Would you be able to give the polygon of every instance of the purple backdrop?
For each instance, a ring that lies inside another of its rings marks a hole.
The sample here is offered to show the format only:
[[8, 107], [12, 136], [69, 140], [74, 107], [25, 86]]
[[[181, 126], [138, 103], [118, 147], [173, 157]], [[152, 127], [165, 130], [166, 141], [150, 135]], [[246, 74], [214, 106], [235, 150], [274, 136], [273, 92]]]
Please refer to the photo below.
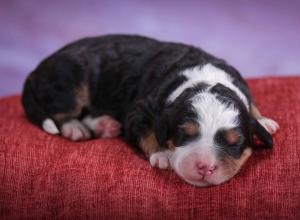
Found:
[[236, 67], [247, 77], [253, 77], [265, 75], [283, 75], [300, 74], [300, 1], [287, 0], [283, 1], [267, 0], [231, 1], [227, 0], [221, 1], [164, 1], [154, 0], [150, 1], [136, 0], [121, 1], [113, 0], [104, 1], [54, 0], [49, 1], [35, 0], [0, 0], [0, 85], [0, 96], [16, 93], [20, 93], [24, 79], [29, 72], [34, 69], [40, 60], [68, 42], [84, 37], [110, 33], [137, 33], [165, 40], [185, 42], [199, 46], [215, 55], [224, 58]]

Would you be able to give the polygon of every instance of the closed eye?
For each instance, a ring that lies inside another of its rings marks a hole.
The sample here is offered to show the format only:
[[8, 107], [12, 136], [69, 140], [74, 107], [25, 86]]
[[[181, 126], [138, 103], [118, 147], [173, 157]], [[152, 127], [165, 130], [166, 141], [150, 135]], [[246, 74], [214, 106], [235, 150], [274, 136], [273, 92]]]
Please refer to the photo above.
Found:
[[178, 147], [179, 145], [183, 145], [187, 142], [193, 141], [194, 140], [200, 136], [200, 127], [198, 123], [194, 121], [187, 121], [182, 125], [178, 126], [178, 128], [177, 137], [174, 137], [176, 140]]
[[184, 124], [179, 126], [180, 129], [183, 134], [189, 137], [191, 137], [198, 136], [200, 133], [200, 125], [196, 122], [191, 120], [184, 123]]
[[229, 155], [233, 157], [234, 158], [239, 158], [245, 146], [245, 138], [242, 132], [241, 128], [237, 127], [236, 128], [228, 129], [222, 129], [218, 131], [215, 135], [214, 140], [215, 144], [218, 146], [217, 149], [221, 158], [227, 155]]
[[219, 130], [216, 134], [214, 138], [218, 145], [222, 146], [237, 147], [241, 145], [243, 143], [244, 139], [242, 134], [239, 128], [233, 128], [231, 129], [225, 129]]

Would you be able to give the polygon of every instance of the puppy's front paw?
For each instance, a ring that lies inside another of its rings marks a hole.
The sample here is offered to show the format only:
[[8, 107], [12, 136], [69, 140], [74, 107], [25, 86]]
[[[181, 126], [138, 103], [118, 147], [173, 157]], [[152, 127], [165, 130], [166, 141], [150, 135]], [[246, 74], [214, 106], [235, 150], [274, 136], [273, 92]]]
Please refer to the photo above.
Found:
[[274, 134], [275, 133], [279, 130], [279, 126], [277, 122], [269, 118], [263, 117], [259, 119], [258, 118], [258, 122], [271, 134]]
[[161, 169], [165, 169], [169, 168], [170, 164], [169, 163], [169, 154], [168, 150], [164, 151], [161, 151], [154, 153], [150, 156], [150, 163], [152, 167], [157, 167]]

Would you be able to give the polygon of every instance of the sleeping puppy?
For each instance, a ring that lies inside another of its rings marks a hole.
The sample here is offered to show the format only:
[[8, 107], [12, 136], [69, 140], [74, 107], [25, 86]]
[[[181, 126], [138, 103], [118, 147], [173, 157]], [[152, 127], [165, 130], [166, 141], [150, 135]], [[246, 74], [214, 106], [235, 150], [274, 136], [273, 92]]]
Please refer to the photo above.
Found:
[[252, 98], [247, 84], [237, 70], [222, 60], [192, 46], [176, 43], [163, 42], [141, 36], [119, 35], [110, 35], [83, 39], [66, 46], [41, 62], [29, 76], [24, 86], [22, 101], [26, 113], [30, 120], [50, 134], [60, 134], [64, 137], [73, 141], [80, 141], [92, 138], [110, 138], [123, 135], [129, 143], [139, 149], [149, 158], [151, 166], [163, 169], [171, 168], [188, 183], [198, 186], [216, 185], [225, 182], [236, 174], [251, 154], [254, 136], [261, 140], [268, 149], [272, 147], [272, 135], [280, 128], [276, 122], [261, 115]]

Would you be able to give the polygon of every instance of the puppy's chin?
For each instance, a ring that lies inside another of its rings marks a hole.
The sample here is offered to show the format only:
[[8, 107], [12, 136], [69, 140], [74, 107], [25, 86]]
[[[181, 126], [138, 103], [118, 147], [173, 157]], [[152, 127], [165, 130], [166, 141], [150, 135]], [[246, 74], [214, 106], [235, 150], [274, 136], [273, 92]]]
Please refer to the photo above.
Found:
[[[174, 160], [174, 158], [171, 159], [171, 164], [172, 168], [183, 180], [192, 185], [200, 187], [205, 187], [214, 185], [218, 185], [225, 182], [229, 180], [236, 175], [248, 159], [251, 156], [252, 152], [251, 148], [246, 148], [239, 159], [235, 159], [231, 157], [227, 157], [222, 161], [216, 162], [216, 169], [210, 175], [204, 176], [199, 174], [196, 169], [189, 165], [184, 164], [179, 161]], [[189, 161], [191, 165], [193, 162], [191, 158], [186, 158], [188, 159], [184, 161]]]

